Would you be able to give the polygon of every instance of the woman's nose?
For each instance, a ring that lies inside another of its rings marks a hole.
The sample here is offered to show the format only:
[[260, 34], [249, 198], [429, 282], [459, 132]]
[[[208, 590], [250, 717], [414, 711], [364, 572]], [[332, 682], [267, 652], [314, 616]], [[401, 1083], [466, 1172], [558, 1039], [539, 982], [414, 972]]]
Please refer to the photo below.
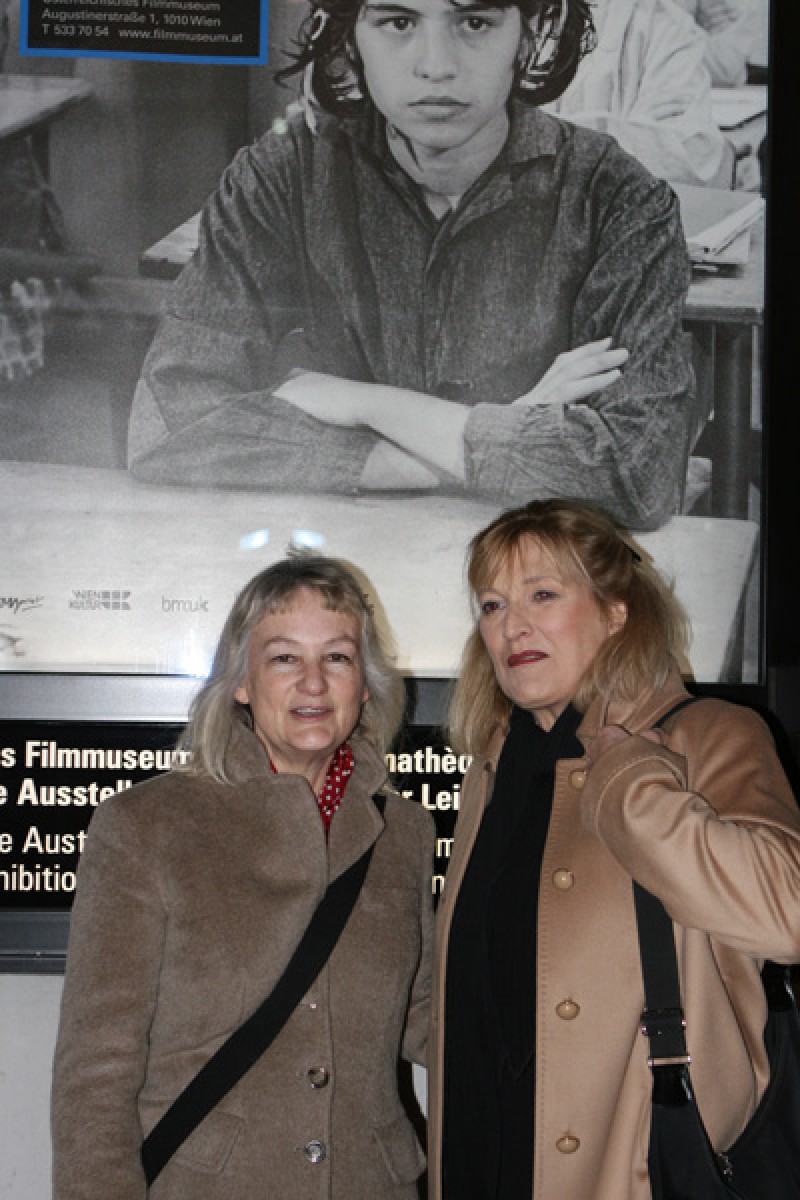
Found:
[[519, 637], [531, 633], [532, 625], [529, 615], [522, 607], [513, 603], [509, 603], [505, 611], [504, 620], [504, 633], [507, 640], [512, 641]]
[[314, 663], [308, 663], [304, 667], [299, 683], [300, 689], [310, 694], [319, 694], [325, 690], [327, 685], [325, 674], [320, 664]]
[[452, 79], [457, 73], [457, 51], [449, 28], [431, 26], [420, 31], [417, 46], [417, 54], [415, 64], [415, 73], [418, 77], [436, 82]]

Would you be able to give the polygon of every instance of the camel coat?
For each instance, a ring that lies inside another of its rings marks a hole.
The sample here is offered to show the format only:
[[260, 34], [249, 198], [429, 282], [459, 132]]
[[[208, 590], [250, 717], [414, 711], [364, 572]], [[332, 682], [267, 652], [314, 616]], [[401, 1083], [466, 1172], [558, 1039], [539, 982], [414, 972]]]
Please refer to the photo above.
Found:
[[[389, 790], [383, 819], [370, 797], [385, 789], [385, 765], [368, 745], [354, 737], [355, 770], [331, 827], [328, 847], [312, 791], [300, 776], [274, 775], [256, 738], [242, 727], [233, 740], [234, 787], [173, 772], [105, 801], [92, 821], [80, 872], [71, 931], [53, 1084], [54, 1200], [395, 1200], [414, 1200], [425, 1159], [397, 1094], [397, 1064], [400, 1051], [419, 1062], [424, 1055], [430, 994], [432, 819], [420, 807]], [[189, 1138], [148, 1191], [138, 1157], [141, 1139], [231, 1031], [260, 1004], [283, 969], [324, 891], [373, 842], [376, 846], [360, 898], [326, 967], [269, 1050]]]
[[[758, 971], [762, 956], [785, 962], [800, 959], [800, 815], [765, 726], [755, 712], [707, 698], [678, 714], [664, 748], [636, 735], [610, 750], [588, 771], [586, 759], [558, 763], [551, 820], [541, 870], [537, 929], [536, 1074], [533, 1192], [536, 1200], [650, 1200], [647, 1164], [651, 1086], [647, 1044], [638, 1027], [644, 1003], [631, 883], [632, 878], [660, 897], [674, 921], [693, 1078], [699, 1106], [715, 1147], [727, 1149], [750, 1117], [769, 1078], [762, 1036], [766, 1007]], [[454, 904], [484, 809], [489, 802], [502, 738], [498, 737], [488, 756], [474, 762], [466, 778], [445, 893], [437, 917], [433, 1021], [429, 1051], [429, 1174], [432, 1200], [439, 1200], [445, 962]], [[585, 742], [605, 721], [622, 724], [634, 735], [648, 728], [686, 694], [677, 673], [663, 689], [625, 708], [594, 702], [582, 721], [578, 735]]]

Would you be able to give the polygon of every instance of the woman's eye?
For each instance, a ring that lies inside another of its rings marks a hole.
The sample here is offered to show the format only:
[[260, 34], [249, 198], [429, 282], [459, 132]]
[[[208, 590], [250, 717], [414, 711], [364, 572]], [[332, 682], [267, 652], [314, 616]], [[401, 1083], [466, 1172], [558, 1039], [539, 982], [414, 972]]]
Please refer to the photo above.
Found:
[[488, 616], [495, 612], [499, 607], [498, 601], [494, 600], [484, 600], [480, 605], [480, 611], [482, 616]]
[[287, 652], [288, 653], [277, 654], [272, 657], [272, 662], [280, 664], [290, 663], [294, 661], [294, 656]]
[[546, 589], [538, 589], [533, 596], [534, 600], [538, 602], [546, 601], [554, 598], [556, 594], [553, 592]]
[[351, 657], [344, 652], [332, 652], [329, 656], [329, 661], [336, 663], [351, 663]]

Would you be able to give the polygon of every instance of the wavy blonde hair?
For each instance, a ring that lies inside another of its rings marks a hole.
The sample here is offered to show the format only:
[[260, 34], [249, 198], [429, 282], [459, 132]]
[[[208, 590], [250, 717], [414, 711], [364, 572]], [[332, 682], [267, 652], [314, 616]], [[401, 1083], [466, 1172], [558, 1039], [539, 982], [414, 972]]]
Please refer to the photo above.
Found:
[[405, 703], [405, 687], [374, 617], [373, 608], [352, 571], [340, 561], [298, 550], [255, 576], [238, 594], [223, 627], [208, 678], [190, 706], [188, 723], [177, 746], [190, 754], [186, 764], [176, 769], [229, 784], [225, 762], [231, 737], [237, 722], [252, 728], [250, 708], [236, 701], [234, 694], [245, 676], [249, 638], [265, 614], [286, 611], [300, 590], [317, 592], [328, 610], [350, 614], [357, 620], [361, 634], [361, 654], [369, 697], [363, 705], [357, 731], [382, 754], [400, 725]]
[[645, 555], [603, 510], [580, 501], [548, 498], [503, 513], [472, 539], [468, 549], [467, 575], [475, 624], [464, 648], [459, 675], [451, 699], [448, 724], [451, 743], [460, 750], [475, 754], [484, 753], [494, 732], [507, 722], [512, 703], [497, 684], [494, 668], [479, 631], [477, 598], [520, 553], [524, 539], [533, 538], [549, 553], [563, 576], [585, 582], [603, 613], [609, 615], [613, 604], [624, 603], [627, 615], [623, 626], [605, 640], [582, 678], [572, 702], [583, 712], [595, 696], [632, 700], [641, 692], [661, 687], [676, 659], [684, 659], [688, 642], [688, 621], [677, 599]]

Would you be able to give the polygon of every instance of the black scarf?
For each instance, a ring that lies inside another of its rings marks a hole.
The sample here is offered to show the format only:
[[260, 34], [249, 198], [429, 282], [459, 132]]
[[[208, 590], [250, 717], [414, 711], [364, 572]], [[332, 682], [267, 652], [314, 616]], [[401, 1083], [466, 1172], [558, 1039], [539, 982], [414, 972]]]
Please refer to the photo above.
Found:
[[556, 762], [563, 757], [581, 757], [584, 751], [576, 735], [581, 715], [570, 705], [546, 733], [527, 711], [514, 707], [499, 761], [494, 789], [479, 830], [456, 903], [449, 941], [446, 998], [444, 1200], [529, 1200], [531, 1192], [535, 1049], [536, 934], [540, 869], [550, 819]]

